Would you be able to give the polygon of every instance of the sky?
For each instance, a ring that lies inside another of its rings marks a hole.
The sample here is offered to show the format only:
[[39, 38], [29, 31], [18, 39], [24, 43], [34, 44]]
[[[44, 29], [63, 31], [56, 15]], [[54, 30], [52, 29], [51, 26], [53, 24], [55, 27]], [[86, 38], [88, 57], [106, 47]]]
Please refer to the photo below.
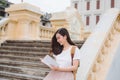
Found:
[[[70, 1], [72, 0], [23, 0], [23, 2], [26, 2], [36, 6], [40, 8], [41, 10], [41, 11], [50, 13], [64, 11], [65, 9], [65, 8], [70, 6]], [[16, 4], [21, 3], [21, 0], [8, 0], [8, 1]]]

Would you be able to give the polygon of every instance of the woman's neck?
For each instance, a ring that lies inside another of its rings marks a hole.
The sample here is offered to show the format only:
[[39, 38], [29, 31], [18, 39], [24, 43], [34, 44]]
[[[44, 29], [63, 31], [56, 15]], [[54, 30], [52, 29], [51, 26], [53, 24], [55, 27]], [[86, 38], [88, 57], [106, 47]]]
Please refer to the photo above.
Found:
[[68, 49], [71, 45], [67, 42], [62, 46], [64, 47], [63, 50], [64, 50]]

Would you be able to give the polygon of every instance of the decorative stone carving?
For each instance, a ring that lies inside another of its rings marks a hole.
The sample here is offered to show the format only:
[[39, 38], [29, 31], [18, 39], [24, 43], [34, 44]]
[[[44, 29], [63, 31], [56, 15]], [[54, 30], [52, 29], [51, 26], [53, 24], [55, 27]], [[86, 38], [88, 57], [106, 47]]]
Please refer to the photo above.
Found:
[[93, 67], [92, 71], [95, 72], [97, 72], [100, 68], [99, 64], [96, 62], [93, 66]]
[[103, 57], [102, 53], [99, 53], [99, 55], [97, 59], [97, 62], [101, 64], [104, 60], [104, 55]]
[[115, 27], [112, 27], [112, 31], [111, 32], [113, 36], [116, 32]]
[[105, 45], [104, 44], [101, 50], [102, 54], [104, 54], [104, 56], [107, 52], [107, 49]]
[[96, 77], [94, 72], [91, 72], [88, 77], [87, 80], [96, 80]]
[[72, 35], [70, 36], [73, 37], [75, 39], [77, 39], [77, 37], [81, 39], [82, 41], [84, 38], [83, 33], [83, 29], [84, 25], [82, 21], [81, 17], [77, 10], [71, 7], [68, 7], [65, 12], [66, 14], [66, 19], [69, 24], [69, 27], [70, 31], [75, 31], [76, 34], [77, 32], [78, 36]]
[[108, 36], [108, 37], [110, 41], [113, 41], [113, 35], [111, 31]]
[[115, 28], [119, 33], [120, 31], [120, 13], [116, 20], [115, 27]]
[[43, 26], [50, 27], [52, 27], [52, 25], [50, 21], [50, 19], [52, 16], [52, 14], [48, 13], [46, 13], [40, 17], [41, 19], [41, 21], [39, 22], [41, 22]]
[[105, 45], [107, 48], [111, 46], [110, 45], [109, 35], [105, 42]]

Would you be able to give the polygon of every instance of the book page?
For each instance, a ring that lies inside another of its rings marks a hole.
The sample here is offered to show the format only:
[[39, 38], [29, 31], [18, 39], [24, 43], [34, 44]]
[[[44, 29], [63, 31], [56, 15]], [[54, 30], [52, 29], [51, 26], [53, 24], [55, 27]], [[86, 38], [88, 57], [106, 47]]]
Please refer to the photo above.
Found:
[[48, 55], [46, 55], [42, 60], [41, 58], [41, 62], [42, 62], [48, 66], [51, 67], [51, 65], [56, 66], [58, 66], [57, 62], [54, 60], [56, 59], [54, 59]]

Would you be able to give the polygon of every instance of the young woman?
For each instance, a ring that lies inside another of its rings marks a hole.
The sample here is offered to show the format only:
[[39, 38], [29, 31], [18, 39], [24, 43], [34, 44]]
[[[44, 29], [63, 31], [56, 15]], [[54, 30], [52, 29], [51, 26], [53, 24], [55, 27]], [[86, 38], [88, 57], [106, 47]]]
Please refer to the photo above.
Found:
[[59, 66], [54, 66], [50, 65], [52, 66], [51, 68], [52, 70], [50, 72], [43, 80], [74, 80], [73, 70], [74, 71], [76, 71], [78, 67], [79, 63], [80, 56], [78, 55], [80, 54], [79, 51], [78, 47], [75, 48], [75, 52], [74, 55], [73, 60], [72, 62], [71, 54], [71, 50], [72, 46], [76, 46], [75, 45], [71, 40], [68, 32], [67, 29], [63, 28], [61, 28], [57, 30], [54, 35], [52, 39], [52, 44], [51, 44], [53, 55], [55, 58], [55, 59]]

